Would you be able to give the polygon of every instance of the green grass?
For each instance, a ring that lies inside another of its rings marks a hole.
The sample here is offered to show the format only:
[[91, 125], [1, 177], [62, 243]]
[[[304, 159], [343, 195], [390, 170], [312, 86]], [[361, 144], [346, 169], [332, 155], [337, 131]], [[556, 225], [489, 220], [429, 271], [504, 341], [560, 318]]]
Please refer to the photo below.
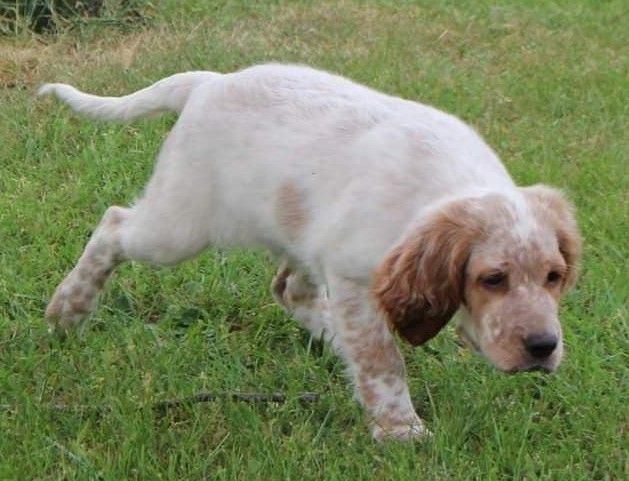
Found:
[[[459, 1], [285, 2], [281, 1], [177, 2], [155, 2], [151, 27], [126, 33], [97, 26], [55, 37], [4, 37], [0, 48], [0, 178], [0, 405], [0, 480], [57, 479], [147, 480], [248, 479], [620, 480], [629, 477], [628, 272], [628, 69], [626, 9], [621, 1]], [[341, 363], [325, 348], [312, 341], [271, 300], [267, 290], [273, 271], [264, 252], [213, 252], [171, 270], [136, 264], [121, 267], [108, 287], [97, 312], [82, 331], [61, 343], [49, 337], [41, 317], [50, 293], [79, 256], [87, 237], [108, 205], [128, 203], [141, 191], [172, 117], [125, 126], [93, 123], [75, 117], [56, 103], [32, 98], [35, 86], [44, 81], [67, 81], [94, 92], [117, 94], [138, 88], [174, 72], [193, 69], [229, 70], [268, 60], [296, 61], [330, 69], [387, 92], [423, 101], [455, 113], [475, 125], [502, 157], [519, 184], [544, 182], [565, 188], [576, 205], [585, 243], [582, 279], [561, 308], [568, 354], [557, 375], [503, 376], [458, 344], [452, 331], [447, 329], [425, 349], [405, 349], [412, 396], [435, 437], [426, 443], [376, 444], [369, 439], [366, 423], [345, 382]], [[225, 401], [178, 408], [161, 417], [150, 406], [159, 400], [183, 397], [199, 392], [287, 392], [287, 404], [254, 406]], [[295, 399], [301, 390], [321, 393], [319, 402], [303, 405]], [[61, 412], [50, 407], [60, 402], [73, 407]]]

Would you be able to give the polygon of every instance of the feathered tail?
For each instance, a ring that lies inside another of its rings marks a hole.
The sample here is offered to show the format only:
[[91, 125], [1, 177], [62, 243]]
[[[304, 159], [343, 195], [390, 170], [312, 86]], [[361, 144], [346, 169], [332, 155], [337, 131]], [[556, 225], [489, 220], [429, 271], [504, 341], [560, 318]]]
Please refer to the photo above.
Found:
[[125, 96], [117, 97], [103, 97], [85, 93], [67, 84], [57, 83], [44, 84], [38, 91], [38, 95], [46, 95], [53, 94], [72, 108], [75, 112], [92, 118], [113, 121], [129, 121], [139, 118], [153, 115], [165, 111], [180, 113], [187, 101], [190, 93], [194, 88], [202, 83], [221, 75], [216, 73], [205, 71], [190, 71], [165, 78], [148, 87]]

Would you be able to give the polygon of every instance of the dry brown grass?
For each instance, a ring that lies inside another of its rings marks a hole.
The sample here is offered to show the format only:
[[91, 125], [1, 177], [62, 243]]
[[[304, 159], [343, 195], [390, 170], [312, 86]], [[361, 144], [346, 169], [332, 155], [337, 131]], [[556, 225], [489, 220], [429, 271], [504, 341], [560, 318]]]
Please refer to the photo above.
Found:
[[422, 10], [417, 7], [401, 9], [386, 6], [362, 5], [347, 1], [335, 2], [321, 2], [313, 6], [297, 4], [269, 10], [264, 13], [238, 19], [227, 25], [218, 25], [208, 18], [200, 19], [191, 29], [189, 21], [181, 21], [136, 32], [104, 36], [83, 37], [70, 33], [52, 37], [34, 35], [15, 39], [7, 38], [0, 39], [0, 86], [7, 88], [29, 87], [52, 78], [69, 80], [81, 76], [90, 70], [97, 71], [104, 69], [141, 70], [147, 56], [154, 62], [159, 57], [171, 57], [190, 50], [190, 45], [197, 45], [202, 50], [211, 43], [234, 55], [245, 57], [293, 59], [297, 61], [315, 61], [328, 58], [335, 58], [335, 63], [360, 62], [372, 54], [374, 47], [396, 29], [403, 28], [414, 33], [408, 47], [420, 53], [421, 37], [429, 41], [443, 41], [447, 36], [448, 30], [436, 24], [420, 32], [417, 26], [421, 24]]

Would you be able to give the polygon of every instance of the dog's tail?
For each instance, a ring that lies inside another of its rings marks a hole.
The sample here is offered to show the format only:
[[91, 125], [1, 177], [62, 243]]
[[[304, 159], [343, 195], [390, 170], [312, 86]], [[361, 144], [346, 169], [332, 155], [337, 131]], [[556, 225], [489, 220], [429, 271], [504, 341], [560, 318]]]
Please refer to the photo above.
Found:
[[139, 118], [153, 115], [165, 111], [180, 113], [187, 101], [191, 91], [197, 86], [213, 78], [217, 78], [220, 74], [204, 71], [190, 71], [165, 78], [148, 87], [128, 95], [117, 97], [103, 97], [85, 93], [67, 84], [57, 83], [44, 84], [38, 91], [38, 95], [44, 95], [53, 94], [72, 108], [77, 113], [96, 119], [116, 121], [129, 121]]

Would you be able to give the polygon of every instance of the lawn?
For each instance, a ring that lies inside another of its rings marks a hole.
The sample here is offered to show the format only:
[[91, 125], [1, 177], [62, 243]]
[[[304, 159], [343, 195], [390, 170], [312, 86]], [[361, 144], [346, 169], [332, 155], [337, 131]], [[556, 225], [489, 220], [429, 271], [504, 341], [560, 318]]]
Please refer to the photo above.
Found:
[[[95, 22], [52, 36], [17, 35], [0, 37], [0, 431], [0, 480], [201, 480], [390, 480], [619, 480], [629, 478], [628, 245], [629, 63], [627, 10], [622, 0], [468, 1], [186, 1], [153, 2], [149, 21], [135, 29]], [[345, 381], [343, 367], [327, 347], [310, 338], [274, 304], [267, 289], [274, 271], [266, 252], [212, 251], [173, 269], [130, 263], [119, 270], [108, 285], [99, 308], [82, 330], [62, 341], [50, 337], [41, 318], [49, 295], [75, 261], [107, 205], [131, 203], [148, 178], [157, 151], [174, 118], [167, 116], [123, 126], [81, 120], [57, 103], [32, 96], [37, 86], [44, 81], [66, 81], [86, 90], [111, 95], [132, 91], [174, 72], [197, 69], [229, 71], [268, 60], [298, 62], [332, 70], [389, 93], [435, 105], [472, 123], [497, 151], [519, 184], [543, 182], [564, 188], [575, 204], [584, 238], [582, 277], [561, 308], [568, 355], [556, 375], [503, 376], [461, 345], [450, 328], [422, 349], [404, 348], [413, 400], [435, 436], [425, 443], [375, 443]], [[286, 403], [247, 404], [226, 398], [159, 411], [152, 407], [163, 400], [184, 398], [202, 392], [222, 394], [238, 392], [285, 393]], [[299, 402], [302, 391], [320, 394], [315, 402]]]

